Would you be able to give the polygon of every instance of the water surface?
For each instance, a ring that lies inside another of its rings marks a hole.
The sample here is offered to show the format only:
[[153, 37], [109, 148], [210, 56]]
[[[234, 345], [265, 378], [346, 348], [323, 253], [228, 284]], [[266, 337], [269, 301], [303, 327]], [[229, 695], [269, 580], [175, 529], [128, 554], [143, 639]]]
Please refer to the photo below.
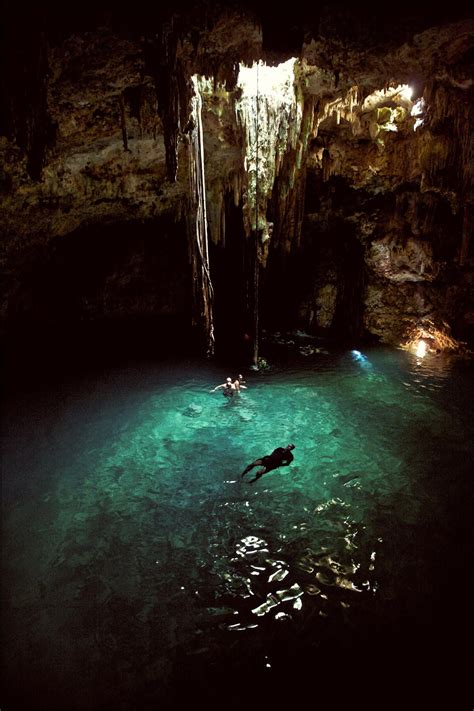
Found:
[[[320, 352], [297, 355], [265, 371], [246, 375], [248, 389], [230, 400], [208, 391], [231, 374], [215, 363], [191, 361], [137, 362], [67, 377], [9, 396], [4, 406], [2, 486], [2, 594], [3, 710], [138, 711], [203, 704], [208, 708], [305, 705], [309, 708], [401, 708], [409, 693], [413, 708], [470, 708], [472, 509], [472, 369], [469, 363], [434, 355], [419, 359], [401, 350], [374, 349], [366, 351]], [[250, 461], [292, 441], [294, 462], [249, 484], [239, 474]]]

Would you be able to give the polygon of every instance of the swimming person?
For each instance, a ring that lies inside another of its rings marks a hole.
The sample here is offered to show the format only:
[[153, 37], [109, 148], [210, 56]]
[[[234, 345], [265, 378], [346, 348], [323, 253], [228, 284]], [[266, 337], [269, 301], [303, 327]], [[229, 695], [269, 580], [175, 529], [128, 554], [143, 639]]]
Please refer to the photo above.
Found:
[[233, 384], [235, 388], [238, 392], [242, 389], [247, 389], [246, 385], [242, 384], [246, 382], [241, 374], [240, 373], [236, 379], [235, 379]]
[[264, 474], [281, 466], [287, 466], [292, 462], [294, 458], [291, 452], [296, 446], [293, 444], [289, 444], [285, 447], [280, 447], [276, 449], [269, 455], [260, 458], [248, 465], [241, 475], [243, 478], [254, 466], [261, 466], [262, 468], [256, 472], [255, 477], [248, 483], [253, 483]]
[[215, 388], [209, 391], [212, 393], [219, 389], [223, 389], [223, 395], [226, 397], [233, 397], [234, 393], [237, 389], [234, 382], [229, 376], [224, 383], [215, 387]]

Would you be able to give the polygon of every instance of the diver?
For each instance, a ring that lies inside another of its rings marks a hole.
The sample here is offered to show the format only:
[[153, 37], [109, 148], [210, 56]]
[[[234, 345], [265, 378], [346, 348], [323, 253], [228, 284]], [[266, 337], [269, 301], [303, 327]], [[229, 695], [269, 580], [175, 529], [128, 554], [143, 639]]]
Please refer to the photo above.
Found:
[[287, 466], [292, 462], [294, 458], [291, 452], [296, 446], [293, 444], [289, 444], [285, 447], [280, 447], [274, 450], [270, 455], [266, 455], [256, 460], [252, 463], [248, 465], [241, 475], [242, 478], [254, 467], [258, 466], [263, 467], [255, 473], [255, 477], [247, 483], [252, 483], [259, 479], [264, 474], [281, 466]]

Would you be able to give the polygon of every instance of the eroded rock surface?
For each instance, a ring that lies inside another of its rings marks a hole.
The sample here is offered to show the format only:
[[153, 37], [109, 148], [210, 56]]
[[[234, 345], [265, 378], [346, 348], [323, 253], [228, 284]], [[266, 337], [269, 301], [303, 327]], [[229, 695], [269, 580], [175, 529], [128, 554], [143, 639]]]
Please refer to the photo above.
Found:
[[[202, 76], [202, 112], [211, 280], [226, 282], [217, 272], [238, 256], [244, 283], [248, 244], [255, 226], [262, 231], [262, 320], [272, 326], [277, 308], [289, 326], [353, 337], [371, 334], [387, 342], [398, 343], [404, 331], [423, 316], [449, 324], [457, 338], [472, 338], [472, 205], [472, 23], [467, 19], [397, 28], [385, 40], [367, 37], [360, 25], [352, 33], [329, 12], [301, 38], [298, 54], [290, 50], [266, 15], [223, 9], [200, 19], [166, 16], [148, 27], [136, 21], [132, 31], [111, 19], [48, 32], [30, 27], [21, 37], [21, 19], [12, 14], [9, 27], [22, 39], [14, 49], [15, 33], [5, 51], [10, 72], [3, 84], [5, 128], [0, 139], [0, 200], [4, 274], [2, 320], [7, 325], [32, 308], [31, 274], [49, 270], [59, 239], [81, 239], [89, 228], [98, 236], [101, 226], [108, 228], [108, 250], [115, 251], [110, 229], [155, 224], [157, 241], [193, 239], [189, 226], [192, 75]], [[238, 83], [238, 64], [266, 60], [272, 67], [295, 56], [293, 108], [287, 110], [286, 132], [296, 126], [295, 135], [278, 137], [275, 156], [264, 124], [279, 130], [274, 120], [247, 128], [236, 111], [243, 92]], [[186, 313], [188, 296], [179, 297], [164, 280], [161, 290], [152, 287], [139, 239], [117, 273], [110, 269], [98, 291], [110, 297], [94, 301], [93, 317], [130, 312], [124, 297], [124, 280], [136, 280], [143, 292], [130, 313], [138, 312], [142, 302], [148, 311]], [[260, 166], [253, 153], [253, 178], [245, 147], [253, 132], [259, 135]], [[190, 266], [171, 259], [170, 284], [181, 284]], [[87, 282], [76, 279], [76, 303], [87, 304]], [[226, 286], [220, 286], [216, 298], [226, 299]], [[259, 191], [258, 209], [252, 192]]]

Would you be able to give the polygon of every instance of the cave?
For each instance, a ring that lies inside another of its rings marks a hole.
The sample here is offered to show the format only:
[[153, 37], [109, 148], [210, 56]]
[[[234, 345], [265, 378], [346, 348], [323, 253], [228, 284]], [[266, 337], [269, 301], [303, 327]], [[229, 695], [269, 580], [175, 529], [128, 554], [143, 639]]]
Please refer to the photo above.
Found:
[[[162, 219], [173, 221], [187, 238], [189, 258], [182, 255], [182, 271], [192, 269], [177, 298], [185, 301], [193, 288], [187, 316], [196, 348], [206, 353], [240, 351], [242, 338], [250, 337], [255, 365], [263, 331], [298, 329], [336, 341], [379, 342], [397, 347], [409, 342], [415, 330], [427, 331], [457, 351], [472, 345], [472, 246], [470, 241], [472, 201], [470, 14], [463, 6], [424, 18], [423, 8], [401, 8], [400, 16], [370, 4], [355, 13], [342, 3], [322, 7], [298, 20], [263, 3], [254, 9], [225, 3], [213, 13], [209, 2], [191, 7], [184, 2], [174, 11], [138, 8], [131, 18], [123, 6], [96, 5], [66, 13], [47, 3], [25, 14], [21, 5], [7, 2], [3, 58], [8, 69], [2, 80], [2, 236], [5, 270], [2, 307], [2, 338], [11, 348], [25, 318], [40, 331], [54, 320], [55, 307], [43, 310], [26, 299], [28, 262], [35, 261], [33, 280], [44, 280], [61, 242], [68, 243], [80, 230], [85, 251], [95, 230], [134, 229], [155, 222], [157, 243]], [[78, 292], [70, 319], [92, 320], [90, 310], [79, 315], [79, 303], [87, 301], [88, 276], [73, 275]], [[102, 322], [132, 319], [131, 314], [108, 311], [106, 299], [92, 318]], [[414, 282], [428, 305], [415, 315], [412, 304]], [[202, 276], [195, 231], [202, 231], [206, 277]], [[143, 299], [154, 299], [152, 280], [142, 278]], [[236, 324], [233, 339], [224, 325], [226, 308]], [[259, 296], [249, 282], [256, 258]], [[343, 266], [356, 258], [358, 277]], [[212, 336], [214, 313], [219, 324]]]
[[[0, 335], [2, 346], [2, 707], [3, 711], [124, 711], [183, 708], [191, 702], [210, 709], [309, 704], [318, 709], [472, 708], [472, 585], [467, 580], [472, 561], [472, 357], [474, 346], [472, 211], [472, 8], [462, 0], [444, 5], [341, 1], [277, 6], [264, 0], [177, 0], [172, 4], [99, 0], [72, 4], [3, 0], [0, 99], [0, 233], [2, 248]], [[249, 462], [293, 441], [294, 461], [250, 482], [241, 473]]]

